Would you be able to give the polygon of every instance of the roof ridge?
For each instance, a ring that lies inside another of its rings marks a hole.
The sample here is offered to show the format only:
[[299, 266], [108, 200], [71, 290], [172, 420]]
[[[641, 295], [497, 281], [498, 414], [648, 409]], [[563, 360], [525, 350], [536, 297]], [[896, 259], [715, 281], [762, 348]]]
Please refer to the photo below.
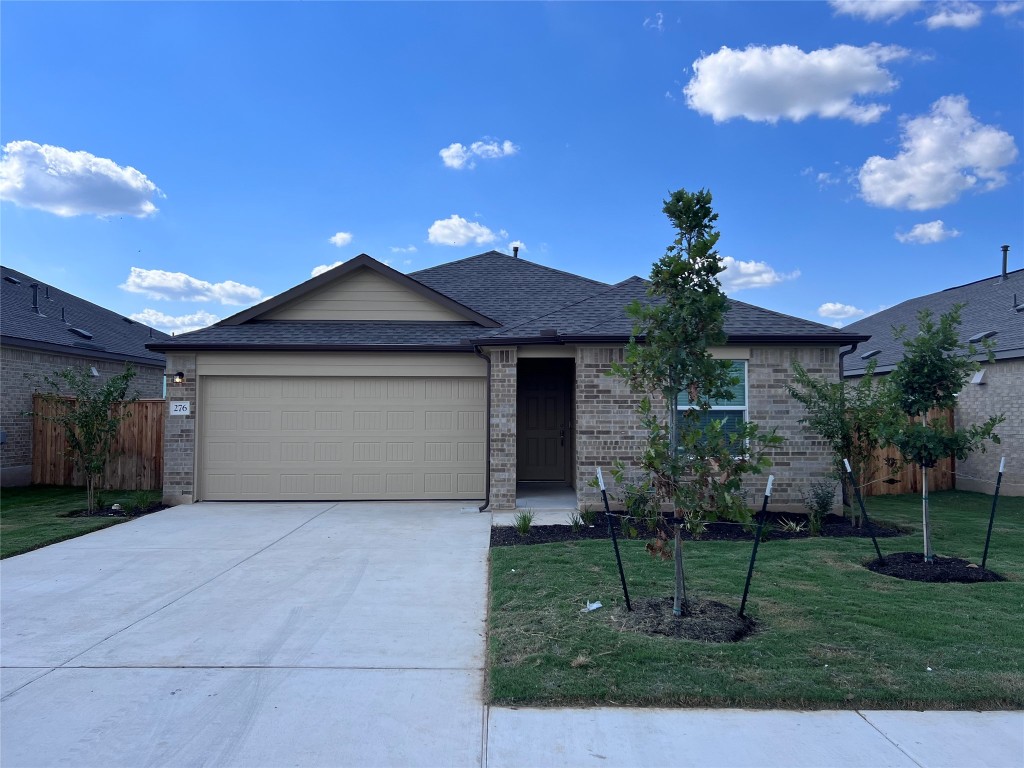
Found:
[[[955, 290], [977, 284], [993, 280], [1001, 282], [1002, 274], [999, 274], [966, 283], [958, 286], [954, 286], [937, 291], [934, 293], [941, 293]], [[1014, 275], [1019, 272], [1024, 272], [1024, 268], [1013, 270], [1009, 270], [1006, 272], [1006, 276]], [[929, 296], [934, 294], [925, 294]]]
[[[565, 310], [596, 298], [614, 290], [633, 278], [628, 278], [615, 284], [609, 285], [604, 289], [574, 302], [564, 304], [554, 309], [549, 312], [526, 319], [514, 325], [505, 326], [501, 332], [512, 330]], [[602, 318], [601, 323], [606, 321]]]
[[750, 304], [730, 297], [727, 297], [730, 302], [761, 311], [772, 315], [778, 317], [799, 321], [832, 331], [838, 331], [843, 330], [812, 320], [776, 311], [757, 305]]
[[566, 270], [562, 270], [523, 258], [517, 256], [515, 257], [493, 249], [486, 252], [479, 254], [425, 268], [409, 274], [411, 276], [424, 272], [427, 272], [441, 268], [492, 255], [514, 260], [552, 272], [595, 284], [601, 286], [608, 286], [609, 284], [571, 272]]

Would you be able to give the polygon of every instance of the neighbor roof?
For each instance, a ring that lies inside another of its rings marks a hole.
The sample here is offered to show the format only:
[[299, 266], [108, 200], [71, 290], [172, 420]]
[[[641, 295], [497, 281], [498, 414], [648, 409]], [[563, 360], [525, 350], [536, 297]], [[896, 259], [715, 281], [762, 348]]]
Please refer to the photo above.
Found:
[[[143, 365], [164, 366], [164, 354], [146, 348], [148, 343], [171, 338], [161, 332], [40, 281], [24, 273], [5, 267], [0, 268], [0, 344], [92, 358], [126, 360]], [[39, 284], [37, 293], [39, 312], [33, 310], [33, 284]]]
[[[285, 293], [210, 327], [151, 345], [152, 349], [321, 349], [328, 350], [373, 349], [470, 350], [475, 345], [564, 343], [626, 341], [633, 332], [633, 322], [624, 309], [632, 300], [647, 300], [647, 282], [637, 276], [611, 285], [492, 251], [402, 276], [364, 254]], [[269, 310], [296, 299], [360, 267], [369, 267], [426, 296], [439, 296], [445, 305], [465, 318], [467, 322], [331, 321], [294, 321], [261, 319]], [[861, 340], [862, 336], [731, 300], [725, 327], [732, 343], [811, 342], [847, 344]]]
[[[996, 332], [988, 338], [993, 344], [996, 359], [1024, 358], [1024, 269], [1008, 272], [1005, 281], [1001, 275], [955, 287], [909, 300], [846, 326], [846, 331], [867, 335], [871, 338], [845, 359], [844, 373], [848, 376], [862, 375], [872, 360], [877, 360], [876, 372], [890, 372], [904, 357], [903, 343], [893, 337], [893, 327], [904, 326], [912, 333], [918, 326], [918, 312], [929, 309], [936, 317], [947, 312], [956, 304], [964, 304], [961, 314], [960, 338], [963, 344], [976, 335]], [[866, 360], [860, 356], [879, 350]], [[985, 359], [983, 353], [977, 359]]]

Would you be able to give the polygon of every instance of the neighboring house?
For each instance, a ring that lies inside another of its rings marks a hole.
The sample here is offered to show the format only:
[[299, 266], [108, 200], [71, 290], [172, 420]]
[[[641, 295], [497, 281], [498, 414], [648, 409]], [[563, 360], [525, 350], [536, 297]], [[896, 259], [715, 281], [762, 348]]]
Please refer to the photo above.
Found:
[[101, 380], [122, 371], [126, 362], [131, 362], [138, 373], [133, 385], [143, 397], [162, 397], [163, 388], [164, 354], [146, 349], [147, 342], [169, 338], [164, 334], [7, 267], [0, 267], [0, 406], [0, 455], [2, 462], [0, 486], [28, 485], [32, 480], [32, 394], [38, 391], [49, 391], [43, 378], [69, 367], [86, 369]]
[[[903, 358], [903, 343], [894, 339], [893, 327], [904, 326], [912, 333], [917, 331], [919, 311], [928, 309], [937, 317], [958, 304], [964, 304], [960, 334], [963, 343], [974, 341], [979, 353], [976, 357], [983, 367], [959, 394], [955, 415], [956, 426], [961, 427], [982, 423], [992, 415], [1003, 414], [1007, 420], [996, 429], [1002, 444], [987, 443], [987, 453], [975, 452], [967, 460], [956, 462], [956, 489], [989, 493], [993, 491], [1000, 458], [1005, 455], [1008, 462], [1000, 494], [1024, 496], [1024, 273], [1021, 269], [913, 299], [849, 325], [843, 330], [871, 337], [844, 359], [845, 377], [861, 377], [872, 359], [877, 361], [876, 374], [891, 372]], [[994, 362], [989, 363], [980, 343], [986, 337], [994, 346]]]
[[[148, 346], [167, 355], [167, 373], [184, 372], [183, 384], [168, 383], [168, 400], [190, 402], [190, 415], [168, 416], [165, 432], [164, 498], [173, 504], [201, 500], [402, 499], [460, 499], [500, 509], [513, 509], [525, 482], [547, 482], [574, 489], [577, 505], [600, 503], [599, 492], [587, 485], [599, 466], [608, 474], [614, 460], [636, 461], [646, 441], [635, 410], [638, 399], [620, 379], [608, 375], [613, 361], [620, 361], [633, 326], [624, 309], [631, 300], [646, 298], [646, 281], [635, 277], [610, 285], [493, 251], [406, 275], [363, 255], [211, 327]], [[737, 362], [745, 393], [720, 411], [776, 428], [788, 441], [773, 453], [777, 505], [798, 505], [807, 482], [830, 472], [826, 447], [797, 424], [803, 410], [786, 393], [792, 361], [799, 360], [811, 372], [839, 379], [838, 350], [864, 337], [733, 301], [725, 323], [730, 342], [714, 353]]]

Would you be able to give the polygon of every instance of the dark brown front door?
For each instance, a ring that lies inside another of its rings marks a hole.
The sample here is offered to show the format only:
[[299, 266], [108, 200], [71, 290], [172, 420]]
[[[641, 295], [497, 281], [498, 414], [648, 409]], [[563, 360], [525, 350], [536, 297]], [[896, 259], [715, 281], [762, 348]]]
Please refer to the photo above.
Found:
[[561, 481], [567, 478], [567, 447], [570, 441], [569, 409], [567, 379], [563, 372], [520, 371], [518, 380], [517, 415], [517, 478], [521, 481]]

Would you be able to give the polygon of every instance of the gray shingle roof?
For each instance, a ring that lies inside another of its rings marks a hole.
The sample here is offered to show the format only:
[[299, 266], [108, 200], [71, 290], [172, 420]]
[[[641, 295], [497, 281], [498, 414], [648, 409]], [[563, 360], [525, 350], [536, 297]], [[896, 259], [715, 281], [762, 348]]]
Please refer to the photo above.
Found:
[[[936, 317], [948, 311], [954, 304], [961, 303], [967, 305], [962, 309], [961, 341], [965, 342], [976, 334], [997, 331], [990, 339], [994, 343], [996, 357], [1000, 359], [1024, 357], [1024, 311], [1015, 312], [1015, 304], [1024, 303], [1024, 269], [1009, 272], [1005, 281], [999, 276], [982, 280], [912, 299], [846, 326], [845, 330], [871, 336], [870, 340], [860, 345], [854, 353], [846, 358], [844, 369], [847, 376], [862, 375], [871, 360], [877, 360], [877, 371], [882, 372], [890, 370], [902, 360], [904, 351], [902, 342], [893, 338], [893, 327], [903, 325], [911, 331], [917, 328], [917, 317], [919, 310], [930, 309]], [[860, 356], [876, 349], [881, 351], [867, 361]]]
[[[166, 334], [134, 321], [126, 320], [123, 316], [40, 281], [24, 273], [5, 267], [0, 268], [0, 334], [5, 345], [43, 349], [76, 355], [131, 360], [136, 363], [163, 366], [164, 354], [147, 349], [147, 343], [171, 338]], [[39, 315], [32, 308], [33, 294], [32, 283], [39, 283], [38, 295]], [[71, 329], [79, 329], [91, 338], [75, 333]], [[12, 283], [8, 278], [16, 280], [18, 284]]]
[[[633, 325], [624, 308], [635, 299], [647, 300], [647, 282], [638, 276], [610, 285], [493, 251], [416, 272], [406, 276], [475, 312], [502, 324], [494, 329], [481, 323], [407, 322], [317, 322], [259, 321], [258, 312], [243, 313], [239, 324], [222, 323], [157, 344], [158, 348], [331, 348], [396, 348], [401, 349], [462, 346], [470, 339], [477, 343], [555, 343], [571, 341], [626, 339], [632, 334]], [[830, 327], [731, 300], [725, 328], [732, 341], [751, 343], [755, 341], [819, 341], [832, 344], [849, 344], [859, 337]]]

